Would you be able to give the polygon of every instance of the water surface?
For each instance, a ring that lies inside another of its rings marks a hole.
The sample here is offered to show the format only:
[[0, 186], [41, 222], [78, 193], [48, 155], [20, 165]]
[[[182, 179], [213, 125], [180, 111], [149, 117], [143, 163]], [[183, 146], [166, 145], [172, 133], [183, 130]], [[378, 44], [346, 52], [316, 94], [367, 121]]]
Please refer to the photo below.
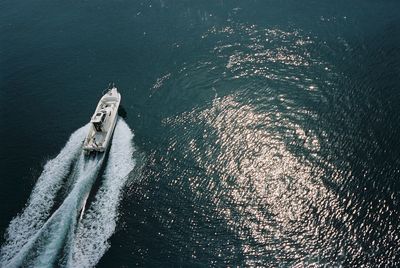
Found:
[[[122, 91], [122, 102], [128, 116], [125, 120], [134, 133], [133, 144], [141, 152], [132, 156], [138, 164], [123, 186], [115, 229], [104, 255], [99, 257], [98, 267], [167, 266], [324, 266], [399, 266], [399, 225], [400, 171], [399, 152], [400, 64], [400, 3], [396, 1], [311, 1], [124, 1], [6, 1], [1, 1], [0, 52], [0, 97], [3, 104], [0, 108], [0, 158], [2, 165], [0, 176], [0, 231], [4, 235], [11, 221], [24, 207], [47, 161], [58, 155], [72, 133], [87, 122], [103, 89], [113, 80]], [[80, 248], [84, 249], [88, 242], [82, 238]], [[94, 214], [102, 208], [94, 206]], [[92, 223], [102, 219], [94, 217]]]

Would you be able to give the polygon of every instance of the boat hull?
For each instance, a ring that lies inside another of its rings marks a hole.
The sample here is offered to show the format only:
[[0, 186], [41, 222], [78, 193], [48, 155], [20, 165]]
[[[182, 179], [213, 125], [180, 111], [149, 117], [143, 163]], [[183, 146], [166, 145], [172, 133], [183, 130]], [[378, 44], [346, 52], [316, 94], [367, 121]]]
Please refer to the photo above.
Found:
[[88, 134], [84, 142], [83, 149], [85, 154], [89, 154], [93, 152], [105, 152], [108, 148], [111, 142], [111, 140], [118, 118], [118, 109], [120, 104], [121, 98], [120, 94], [115, 87], [114, 87], [101, 98], [97, 106], [94, 114], [91, 119]]

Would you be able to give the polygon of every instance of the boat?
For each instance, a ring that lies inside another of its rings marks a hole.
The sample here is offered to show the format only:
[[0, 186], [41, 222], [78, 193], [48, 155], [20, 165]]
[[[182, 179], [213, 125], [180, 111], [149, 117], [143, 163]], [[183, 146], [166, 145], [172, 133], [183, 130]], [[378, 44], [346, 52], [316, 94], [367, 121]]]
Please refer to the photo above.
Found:
[[116, 125], [119, 105], [121, 100], [121, 96], [114, 84], [101, 98], [92, 117], [91, 116], [89, 131], [83, 145], [83, 149], [86, 155], [90, 155], [93, 151], [94, 153], [101, 152], [105, 152], [108, 148], [110, 144], [112, 135]]

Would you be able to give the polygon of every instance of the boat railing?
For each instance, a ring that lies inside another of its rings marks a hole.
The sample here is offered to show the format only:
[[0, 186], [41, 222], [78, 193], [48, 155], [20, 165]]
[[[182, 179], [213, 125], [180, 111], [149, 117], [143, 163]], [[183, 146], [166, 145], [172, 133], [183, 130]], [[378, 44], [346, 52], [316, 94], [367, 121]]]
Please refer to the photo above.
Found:
[[111, 88], [107, 88], [103, 90], [102, 93], [103, 96], [111, 90]]
[[102, 93], [102, 95], [104, 95], [110, 91], [115, 87], [115, 83], [114, 82], [110, 82], [108, 88], [104, 89]]

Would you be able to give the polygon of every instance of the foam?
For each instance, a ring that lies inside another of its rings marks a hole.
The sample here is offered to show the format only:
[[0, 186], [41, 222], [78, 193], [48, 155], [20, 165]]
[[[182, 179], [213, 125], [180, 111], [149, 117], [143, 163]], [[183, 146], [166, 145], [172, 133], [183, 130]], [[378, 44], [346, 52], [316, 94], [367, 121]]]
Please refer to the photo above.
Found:
[[105, 155], [92, 159], [86, 160], [82, 154], [77, 166], [78, 176], [73, 188], [61, 205], [46, 224], [45, 231], [41, 237], [45, 242], [40, 249], [36, 250], [41, 252], [35, 261], [34, 267], [52, 267], [58, 254], [65, 244], [66, 238], [69, 242], [74, 236], [78, 213], [82, 206], [84, 199], [90, 191], [101, 167]]
[[87, 131], [88, 124], [73, 133], [64, 147], [56, 157], [47, 162], [42, 173], [39, 178], [23, 211], [11, 221], [5, 235], [6, 242], [2, 245], [0, 253], [0, 266], [2, 266], [12, 259], [29, 240], [33, 236], [39, 231], [48, 217], [51, 209], [53, 207], [56, 195], [63, 183], [63, 179], [67, 176], [74, 161], [81, 151], [81, 145]]
[[[88, 159], [84, 157], [81, 148], [82, 142], [87, 131], [87, 125], [73, 133], [65, 146], [56, 158], [48, 161], [39, 179], [23, 212], [12, 220], [7, 231], [6, 241], [1, 250], [0, 267], [19, 267], [23, 266], [46, 267], [52, 267], [60, 256], [64, 254], [63, 259], [58, 261], [58, 265], [73, 267], [91, 267], [97, 264], [100, 259], [110, 246], [108, 240], [114, 232], [118, 215], [118, 207], [121, 197], [121, 192], [128, 178], [128, 174], [134, 169], [135, 161], [131, 158], [134, 150], [132, 143], [133, 133], [122, 119], [119, 119], [115, 130], [108, 161], [100, 188], [88, 210], [83, 216], [82, 220], [78, 222], [78, 214], [84, 202], [92, 187], [104, 160], [104, 154]], [[69, 172], [74, 181], [70, 191], [59, 207], [49, 216], [57, 194]], [[70, 170], [73, 164], [75, 169]]]
[[92, 159], [86, 160], [82, 152], [74, 171], [77, 177], [72, 189], [59, 207], [41, 227], [34, 235], [30, 236], [26, 243], [20, 248], [12, 258], [3, 263], [4, 266], [11, 267], [20, 267], [27, 263], [31, 266], [38, 267], [52, 267], [60, 251], [63, 247], [66, 239], [72, 237], [74, 233], [77, 217], [77, 213], [81, 206], [83, 199], [90, 190], [99, 171], [105, 155]]
[[115, 231], [118, 214], [118, 207], [120, 202], [122, 190], [129, 176], [128, 176], [135, 166], [135, 162], [132, 157], [134, 150], [132, 142], [133, 134], [127, 124], [120, 118], [115, 130], [108, 161], [103, 178], [103, 182], [90, 207], [77, 226], [76, 235], [72, 242], [70, 254], [68, 257], [67, 267], [92, 267], [96, 265], [100, 259], [110, 246], [109, 239]]

